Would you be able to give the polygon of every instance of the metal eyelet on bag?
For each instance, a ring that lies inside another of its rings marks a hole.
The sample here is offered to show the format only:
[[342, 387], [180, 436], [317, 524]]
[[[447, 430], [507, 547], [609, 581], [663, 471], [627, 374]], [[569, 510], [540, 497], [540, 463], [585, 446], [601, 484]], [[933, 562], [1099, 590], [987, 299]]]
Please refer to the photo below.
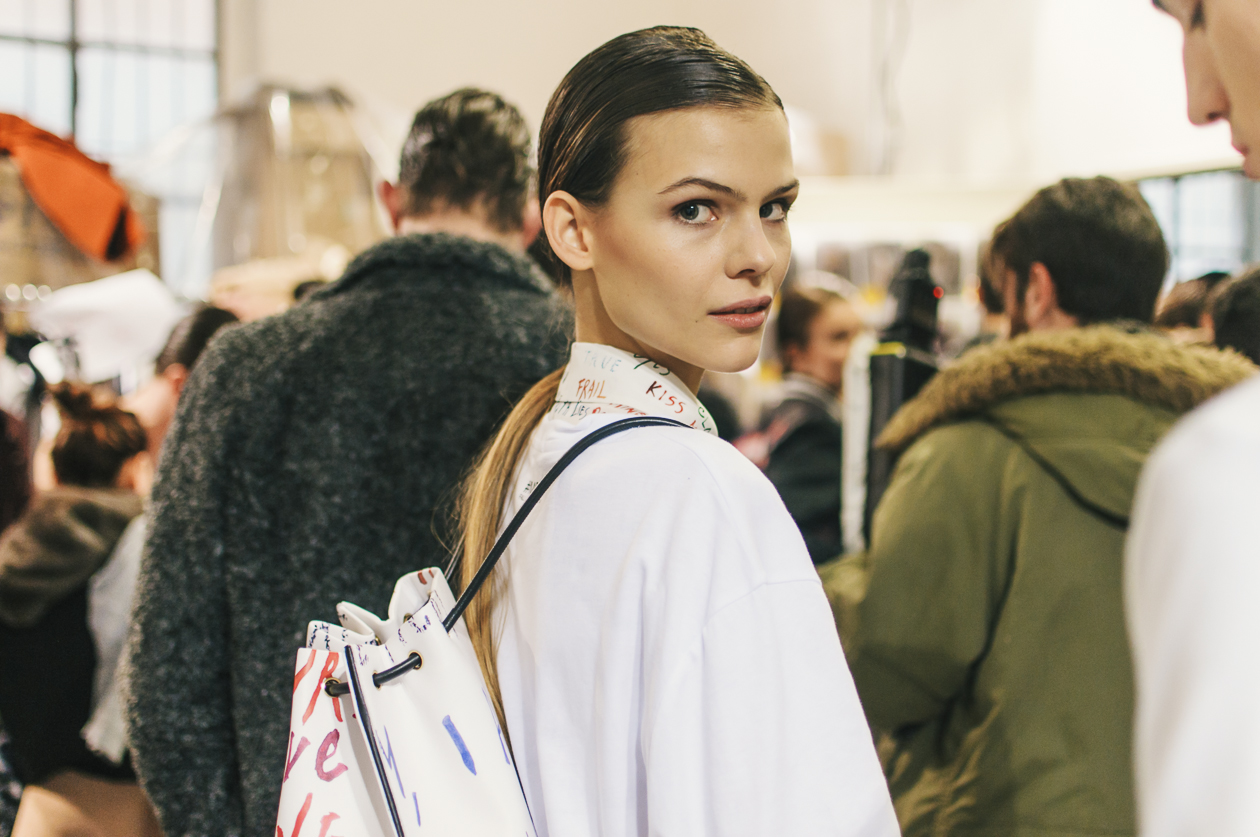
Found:
[[373, 673], [372, 678], [374, 684], [378, 689], [383, 684], [400, 676], [410, 670], [422, 668], [423, 660], [420, 654], [412, 651], [406, 660], [379, 673]]
[[325, 692], [330, 696], [336, 698], [349, 694], [350, 688], [348, 684], [343, 683], [335, 678], [330, 678], [325, 681], [324, 688]]

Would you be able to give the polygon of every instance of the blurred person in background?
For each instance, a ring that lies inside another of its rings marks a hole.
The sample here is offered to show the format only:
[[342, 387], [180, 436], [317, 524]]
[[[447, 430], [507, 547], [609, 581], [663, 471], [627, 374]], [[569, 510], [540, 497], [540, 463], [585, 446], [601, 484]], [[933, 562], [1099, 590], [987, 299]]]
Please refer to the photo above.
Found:
[[62, 419], [51, 453], [57, 486], [34, 497], [25, 513], [0, 539], [0, 715], [11, 738], [15, 773], [26, 785], [14, 829], [14, 837], [83, 834], [129, 837], [158, 834], [156, 818], [136, 782], [124, 740], [106, 741], [97, 733], [103, 726], [121, 730], [121, 704], [116, 689], [116, 676], [139, 556], [122, 548], [133, 535], [150, 477], [145, 433], [136, 417], [78, 384], [57, 384], [50, 389]]
[[1231, 349], [1247, 357], [1254, 363], [1260, 364], [1260, 270], [1254, 270], [1242, 276], [1222, 284], [1213, 297], [1210, 312], [1213, 343], [1219, 348]]
[[874, 516], [869, 550], [821, 568], [860, 696], [871, 723], [885, 737], [880, 751], [906, 837], [989, 834], [1077, 837], [1086, 834], [1131, 835], [1134, 831], [1131, 735], [1133, 680], [1121, 595], [1122, 552], [1131, 500], [1140, 465], [1177, 416], [1251, 373], [1251, 364], [1211, 348], [1182, 346], [1148, 330], [1169, 258], [1158, 223], [1137, 190], [1106, 178], [1065, 180], [1043, 189], [995, 231], [990, 261], [1002, 285], [1013, 338], [971, 351], [942, 371], [896, 414], [877, 443], [902, 454]]
[[986, 243], [980, 252], [977, 291], [979, 303], [983, 311], [980, 332], [966, 342], [959, 353], [960, 355], [974, 348], [992, 343], [1009, 335], [1009, 322], [1006, 316], [1004, 298], [1000, 280], [993, 275], [993, 267], [990, 256], [991, 244]]
[[1193, 279], [1178, 283], [1160, 298], [1154, 323], [1156, 327], [1165, 331], [1177, 342], [1212, 344], [1212, 330], [1210, 302], [1214, 297], [1214, 293], [1229, 276], [1226, 272], [1214, 271]]
[[[1260, 386], [1255, 378], [1212, 401], [1182, 422], [1154, 453], [1141, 478], [1126, 559], [1126, 603], [1134, 656], [1137, 697], [1134, 756], [1140, 828], [1144, 837], [1240, 837], [1260, 833], [1260, 672], [1255, 643], [1260, 631]], [[1183, 54], [1190, 121], [1199, 125], [1228, 121], [1234, 147], [1243, 154], [1245, 175], [1260, 180], [1260, 5], [1256, 0], [1157, 0], [1156, 4], [1180, 23], [1184, 35]], [[1255, 332], [1245, 338], [1255, 346]]]
[[485, 442], [520, 395], [566, 360], [568, 321], [564, 304], [525, 254], [540, 227], [537, 205], [531, 199], [530, 131], [519, 111], [492, 92], [464, 88], [427, 104], [416, 116], [401, 155], [400, 182], [381, 188], [397, 235], [359, 255], [339, 280], [315, 291], [285, 313], [230, 329], [214, 340], [189, 377], [164, 448], [131, 643], [130, 726], [136, 769], [167, 834], [272, 837], [285, 762], [294, 654], [311, 619], [333, 619], [336, 602], [347, 600], [384, 613], [396, 580], [406, 572], [449, 563], [434, 519]]
[[123, 401], [123, 406], [139, 418], [147, 434], [150, 453], [156, 463], [168, 429], [174, 417], [179, 400], [192, 369], [211, 339], [223, 328], [240, 322], [235, 314], [215, 306], [202, 304], [176, 325], [154, 363], [154, 378]]
[[765, 447], [764, 472], [774, 485], [803, 536], [814, 564], [832, 559], [842, 551], [840, 474], [842, 459], [842, 413], [840, 397], [846, 363], [853, 338], [862, 330], [862, 318], [850, 303], [834, 291], [817, 287], [791, 288], [782, 293], [776, 324], [777, 346], [785, 374], [780, 400], [765, 415], [761, 432]]
[[20, 516], [29, 502], [32, 490], [30, 476], [29, 455], [27, 451], [27, 434], [24, 422], [0, 409], [0, 533]]

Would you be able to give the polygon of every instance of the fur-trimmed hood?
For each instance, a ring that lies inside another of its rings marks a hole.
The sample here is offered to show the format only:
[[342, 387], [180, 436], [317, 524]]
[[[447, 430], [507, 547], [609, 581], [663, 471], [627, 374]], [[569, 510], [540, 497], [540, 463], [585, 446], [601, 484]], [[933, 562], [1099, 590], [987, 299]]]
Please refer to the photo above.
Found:
[[895, 415], [876, 442], [882, 448], [901, 451], [934, 426], [984, 413], [997, 404], [1024, 396], [1061, 392], [1119, 395], [1178, 414], [1189, 411], [1216, 394], [1248, 378], [1258, 370], [1251, 362], [1236, 354], [1207, 347], [1179, 345], [1154, 331], [1130, 332], [1113, 325], [1098, 325], [1061, 331], [1033, 333], [973, 350], [935, 376], [924, 389]]

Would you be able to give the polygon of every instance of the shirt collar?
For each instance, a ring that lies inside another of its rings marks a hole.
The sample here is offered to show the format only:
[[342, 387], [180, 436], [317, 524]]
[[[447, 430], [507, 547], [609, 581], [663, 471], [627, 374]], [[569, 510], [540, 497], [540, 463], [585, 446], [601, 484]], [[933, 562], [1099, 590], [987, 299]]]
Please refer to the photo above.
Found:
[[646, 358], [607, 345], [577, 342], [572, 345], [570, 359], [562, 377], [551, 416], [574, 423], [591, 414], [650, 415], [672, 418], [716, 436], [716, 424], [707, 410], [681, 380], [667, 369]]

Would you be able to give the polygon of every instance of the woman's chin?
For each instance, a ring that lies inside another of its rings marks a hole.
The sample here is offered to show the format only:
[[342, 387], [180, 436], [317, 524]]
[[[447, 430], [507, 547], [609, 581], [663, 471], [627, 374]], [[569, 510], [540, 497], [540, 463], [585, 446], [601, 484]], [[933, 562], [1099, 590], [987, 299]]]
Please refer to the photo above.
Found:
[[759, 334], [756, 340], [750, 345], [737, 345], [726, 347], [724, 351], [713, 352], [705, 364], [696, 364], [709, 371], [723, 373], [737, 373], [746, 370], [756, 363], [760, 353], [761, 342]]

